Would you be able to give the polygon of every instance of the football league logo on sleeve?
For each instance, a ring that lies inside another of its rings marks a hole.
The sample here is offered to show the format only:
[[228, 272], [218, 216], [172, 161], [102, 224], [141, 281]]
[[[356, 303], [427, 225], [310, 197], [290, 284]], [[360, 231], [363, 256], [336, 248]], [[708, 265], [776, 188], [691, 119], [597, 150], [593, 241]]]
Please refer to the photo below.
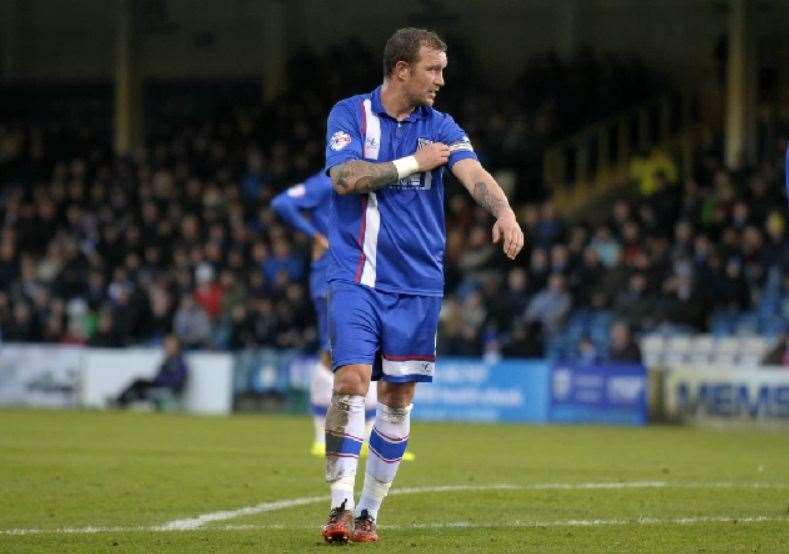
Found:
[[329, 141], [329, 145], [331, 149], [335, 151], [339, 151], [343, 149], [351, 143], [352, 139], [350, 135], [346, 132], [342, 131], [336, 131], [331, 137]]
[[450, 150], [451, 152], [464, 151], [468, 151], [473, 152], [474, 150], [468, 136], [464, 135], [460, 140], [453, 143], [449, 145]]

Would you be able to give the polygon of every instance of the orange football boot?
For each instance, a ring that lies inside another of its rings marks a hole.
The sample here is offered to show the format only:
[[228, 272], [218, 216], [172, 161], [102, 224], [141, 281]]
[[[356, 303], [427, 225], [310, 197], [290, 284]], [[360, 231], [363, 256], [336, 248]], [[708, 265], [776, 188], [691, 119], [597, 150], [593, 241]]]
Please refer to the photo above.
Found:
[[377, 542], [379, 539], [377, 532], [375, 521], [368, 513], [367, 510], [362, 510], [361, 514], [354, 520], [354, 529], [352, 534], [350, 540], [354, 542]]
[[342, 544], [347, 543], [353, 531], [353, 515], [351, 511], [345, 509], [346, 500], [341, 505], [332, 509], [326, 524], [323, 527], [321, 533], [327, 543]]

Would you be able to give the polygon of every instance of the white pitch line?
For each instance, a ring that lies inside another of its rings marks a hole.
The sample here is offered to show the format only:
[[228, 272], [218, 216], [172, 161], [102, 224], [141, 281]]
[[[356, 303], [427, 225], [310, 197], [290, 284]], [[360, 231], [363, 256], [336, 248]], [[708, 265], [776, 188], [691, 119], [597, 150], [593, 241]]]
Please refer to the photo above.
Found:
[[765, 488], [778, 489], [789, 489], [789, 483], [752, 482], [748, 483], [728, 482], [709, 482], [689, 481], [683, 482], [661, 481], [630, 481], [628, 482], [574, 483], [550, 483], [526, 485], [519, 487], [525, 490], [577, 490], [600, 489], [619, 489], [672, 488], [716, 488], [761, 489]]
[[675, 486], [681, 487], [694, 488], [743, 488], [762, 489], [766, 488], [771, 489], [789, 489], [789, 483], [780, 483], [758, 482], [747, 483], [727, 482], [686, 482], [684, 483], [679, 483]]
[[612, 482], [590, 483], [547, 483], [526, 485], [520, 488], [527, 490], [578, 490], [601, 489], [654, 488], [663, 488], [671, 485], [665, 481], [634, 481], [632, 482]]
[[[658, 481], [629, 481], [631, 482], [540, 483], [522, 486], [507, 484], [475, 485], [455, 485], [399, 488], [391, 491], [389, 495], [398, 495], [440, 492], [502, 490], [581, 490], [618, 489], [675, 488], [789, 488], [789, 483], [752, 482], [748, 483], [726, 482], [680, 482]], [[64, 534], [86, 534], [137, 531], [186, 531], [202, 529], [205, 524], [245, 516], [276, 511], [293, 507], [329, 501], [329, 496], [311, 496], [267, 502], [234, 510], [219, 511], [204, 514], [191, 518], [174, 520], [157, 526], [145, 527], [103, 527], [91, 526], [79, 528], [39, 529], [0, 529], [0, 535], [24, 535], [49, 533]], [[592, 522], [601, 521], [600, 525], [629, 524], [632, 520], [562, 520], [558, 525], [588, 525]], [[286, 527], [274, 525], [235, 526], [211, 527], [212, 530], [257, 529], [278, 529]], [[654, 520], [659, 522], [680, 523], [686, 521], [696, 523], [707, 521], [732, 521], [737, 518], [709, 519], [685, 518], [681, 520]], [[527, 522], [523, 525], [515, 521], [520, 526], [556, 526], [550, 522]], [[789, 521], [789, 519], [777, 518], [757, 521]], [[448, 527], [462, 525], [460, 523], [438, 524]], [[643, 518], [639, 523], [647, 524], [652, 522]], [[491, 526], [504, 526], [504, 524], [491, 524]]]
[[690, 516], [679, 518], [663, 518], [641, 517], [634, 519], [602, 519], [580, 520], [573, 519], [548, 521], [517, 521], [498, 523], [494, 522], [490, 523], [459, 522], [416, 524], [401, 526], [380, 526], [384, 529], [388, 528], [395, 529], [420, 528], [436, 529], [449, 528], [494, 528], [498, 527], [513, 528], [568, 527], [618, 526], [631, 525], [658, 525], [662, 524], [685, 525], [708, 523], [751, 523], [780, 522], [789, 523], [789, 517], [747, 516], [740, 517], [734, 516]]
[[152, 531], [156, 528], [138, 527], [101, 527], [90, 526], [86, 527], [76, 528], [69, 527], [49, 529], [21, 528], [0, 530], [0, 535], [15, 536], [50, 534], [90, 534], [119, 532], [142, 531]]
[[[750, 516], [691, 516], [675, 518], [664, 518], [642, 517], [630, 519], [575, 519], [544, 521], [524, 521], [518, 520], [507, 522], [474, 522], [464, 521], [437, 523], [420, 523], [401, 525], [380, 525], [379, 529], [394, 530], [425, 529], [471, 529], [578, 527], [645, 525], [694, 525], [708, 523], [752, 524], [759, 523], [789, 523], [789, 517]], [[317, 526], [294, 526], [278, 524], [249, 524], [245, 525], [227, 525], [215, 527], [188, 528], [165, 528], [161, 526], [143, 527], [98, 527], [43, 529], [14, 529], [0, 530], [0, 535], [15, 536], [51, 534], [85, 534], [139, 532], [200, 532], [273, 530], [314, 531]]]
[[[638, 518], [628, 519], [598, 519], [580, 520], [576, 519], [545, 521], [526, 521], [518, 520], [507, 522], [474, 522], [464, 521], [437, 523], [417, 523], [402, 525], [395, 524], [377, 526], [381, 529], [397, 530], [416, 529], [491, 528], [531, 528], [554, 527], [580, 527], [671, 524], [676, 525], [689, 525], [707, 523], [761, 523], [774, 522], [789, 523], [789, 517], [751, 516], [692, 516], [677, 518], [656, 518], [643, 516]], [[241, 531], [248, 530], [304, 530], [315, 529], [315, 526], [260, 525], [253, 524], [247, 525], [226, 525], [205, 530]]]
[[[569, 490], [622, 489], [670, 488], [789, 488], [789, 484], [751, 483], [721, 483], [650, 481], [633, 481], [629, 482], [545, 483], [521, 486], [505, 484], [481, 485], [459, 485], [424, 487], [416, 487], [393, 489], [389, 495], [415, 494], [434, 492], [501, 490]], [[313, 496], [269, 502], [233, 510], [220, 511], [204, 514], [195, 517], [170, 521], [161, 526], [166, 529], [191, 529], [198, 528], [208, 523], [274, 511], [309, 504], [328, 501], [328, 496]]]
[[[269, 502], [265, 502], [257, 505], [233, 510], [214, 512], [200, 515], [196, 517], [176, 520], [161, 525], [164, 530], [195, 529], [201, 527], [207, 523], [226, 520], [244, 516], [259, 514], [297, 506], [329, 501], [329, 496], [313, 496]], [[436, 492], [515, 489], [520, 488], [511, 485], [501, 484], [475, 486], [465, 485], [402, 488], [393, 490], [389, 493], [393, 495], [414, 494]]]
[[329, 496], [312, 496], [261, 503], [256, 505], [233, 510], [221, 511], [203, 514], [193, 518], [180, 519], [171, 521], [161, 525], [161, 530], [183, 530], [196, 529], [210, 522], [221, 521], [242, 516], [259, 514], [299, 506], [327, 501]]

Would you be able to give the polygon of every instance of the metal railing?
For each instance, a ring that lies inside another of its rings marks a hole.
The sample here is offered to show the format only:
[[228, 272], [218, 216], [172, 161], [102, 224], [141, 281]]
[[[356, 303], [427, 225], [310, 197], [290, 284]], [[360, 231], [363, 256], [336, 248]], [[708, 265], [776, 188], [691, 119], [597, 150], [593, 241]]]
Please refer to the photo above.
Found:
[[544, 183], [559, 208], [570, 212], [606, 193], [627, 183], [629, 164], [634, 155], [657, 146], [678, 153], [683, 171], [691, 170], [693, 162], [693, 155], [701, 137], [702, 126], [700, 120], [698, 107], [690, 95], [666, 94], [620, 112], [602, 121], [595, 123], [547, 148], [544, 157]]

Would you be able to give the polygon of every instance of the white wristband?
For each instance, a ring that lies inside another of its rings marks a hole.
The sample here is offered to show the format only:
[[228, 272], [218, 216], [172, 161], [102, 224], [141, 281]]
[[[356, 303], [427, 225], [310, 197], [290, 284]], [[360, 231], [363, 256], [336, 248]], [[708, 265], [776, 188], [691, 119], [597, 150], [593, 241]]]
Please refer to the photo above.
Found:
[[398, 173], [398, 179], [402, 179], [411, 175], [419, 171], [419, 164], [414, 155], [409, 156], [398, 159], [392, 161]]

